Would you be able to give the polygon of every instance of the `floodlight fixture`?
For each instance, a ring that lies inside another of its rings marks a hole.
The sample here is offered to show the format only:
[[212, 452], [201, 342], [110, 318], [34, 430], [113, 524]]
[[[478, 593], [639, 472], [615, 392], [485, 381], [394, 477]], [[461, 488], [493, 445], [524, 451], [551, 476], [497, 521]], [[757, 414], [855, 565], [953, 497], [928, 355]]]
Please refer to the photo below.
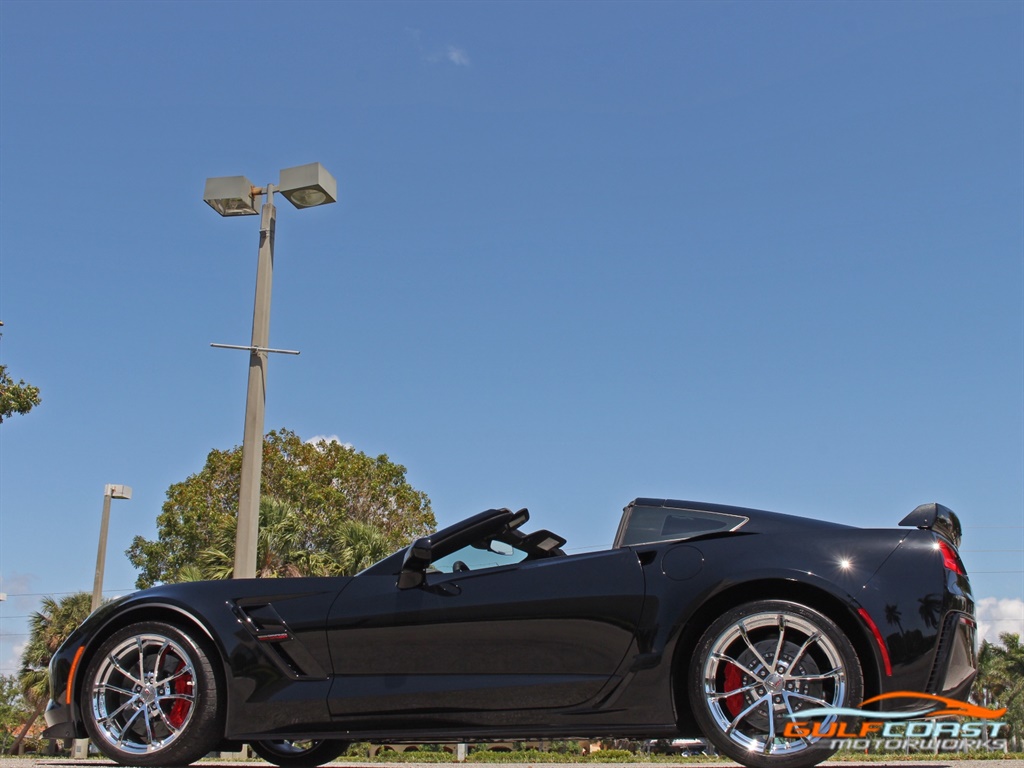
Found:
[[260, 192], [245, 176], [207, 178], [205, 186], [203, 199], [219, 214], [226, 217], [233, 216], [255, 215], [259, 214], [258, 207]]
[[305, 165], [284, 169], [280, 173], [280, 182], [278, 189], [295, 207], [301, 209], [337, 202], [337, 183], [333, 176], [319, 163], [311, 163]]
[[132, 489], [130, 486], [118, 484], [107, 484], [105, 487], [105, 495], [109, 495], [112, 499], [132, 499]]

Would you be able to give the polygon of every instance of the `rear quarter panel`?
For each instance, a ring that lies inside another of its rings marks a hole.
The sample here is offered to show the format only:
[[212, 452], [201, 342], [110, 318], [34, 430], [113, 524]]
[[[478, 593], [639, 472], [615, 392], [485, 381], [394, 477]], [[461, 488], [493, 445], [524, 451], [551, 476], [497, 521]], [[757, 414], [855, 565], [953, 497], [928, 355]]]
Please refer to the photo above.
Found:
[[974, 616], [975, 607], [968, 578], [944, 569], [941, 554], [936, 548], [934, 535], [928, 531], [912, 530], [893, 554], [863, 588], [861, 600], [878, 623], [891, 657], [893, 673], [886, 688], [891, 691], [935, 692], [929, 690], [941, 631], [951, 613], [962, 613]]
[[638, 638], [638, 653], [658, 657], [659, 663], [651, 669], [637, 671], [621, 701], [630, 709], [645, 710], [652, 701], [673, 702], [676, 720], [687, 730], [688, 704], [680, 693], [695, 645], [711, 623], [730, 607], [763, 599], [786, 599], [806, 604], [828, 615], [849, 636], [862, 660], [868, 691], [882, 690], [882, 658], [870, 630], [857, 615], [867, 585], [909, 532], [897, 530], [867, 530], [809, 522], [761, 532], [752, 526], [733, 533], [675, 543], [633, 547], [644, 566], [647, 588], [644, 618]]

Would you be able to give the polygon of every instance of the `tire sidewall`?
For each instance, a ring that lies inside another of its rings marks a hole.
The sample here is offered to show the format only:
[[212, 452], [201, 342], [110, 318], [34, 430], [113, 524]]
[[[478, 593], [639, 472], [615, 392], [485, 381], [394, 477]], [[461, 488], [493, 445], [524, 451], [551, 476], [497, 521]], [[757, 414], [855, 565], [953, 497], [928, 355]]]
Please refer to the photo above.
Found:
[[[211, 662], [211, 656], [193, 637], [189, 632], [174, 625], [156, 621], [147, 621], [129, 625], [117, 631], [101, 644], [90, 660], [82, 680], [79, 698], [81, 715], [90, 738], [101, 752], [118, 763], [142, 766], [172, 766], [187, 765], [199, 759], [216, 747], [223, 735], [222, 719], [217, 676]], [[177, 643], [188, 656], [194, 670], [193, 685], [194, 702], [191, 717], [177, 736], [163, 748], [141, 754], [122, 750], [108, 740], [94, 719], [92, 693], [97, 675], [107, 655], [125, 640], [143, 634], [161, 635]]]
[[708, 654], [722, 633], [744, 617], [762, 613], [781, 612], [793, 614], [815, 624], [835, 646], [841, 656], [846, 672], [846, 691], [841, 706], [856, 707], [863, 700], [863, 678], [860, 662], [853, 645], [842, 630], [827, 616], [801, 603], [781, 600], [761, 600], [734, 607], [717, 619], [702, 635], [695, 648], [688, 670], [688, 693], [691, 710], [702, 732], [722, 753], [746, 766], [753, 768], [801, 768], [816, 765], [837, 751], [822, 741], [801, 751], [783, 755], [763, 755], [744, 750], [724, 733], [708, 709], [704, 688], [704, 666]]

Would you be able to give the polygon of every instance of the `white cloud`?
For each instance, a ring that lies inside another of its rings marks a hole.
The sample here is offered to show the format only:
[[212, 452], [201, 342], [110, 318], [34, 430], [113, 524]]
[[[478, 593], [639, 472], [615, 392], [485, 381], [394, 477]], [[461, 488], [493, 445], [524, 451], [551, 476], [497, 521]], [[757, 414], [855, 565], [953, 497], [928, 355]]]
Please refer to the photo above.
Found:
[[24, 638], [20, 642], [14, 643], [8, 643], [3, 646], [3, 655], [0, 659], [0, 674], [6, 675], [15, 674], [21, 669], [21, 658], [25, 648], [28, 643], [28, 638]]
[[986, 597], [978, 600], [976, 604], [976, 610], [979, 623], [979, 632], [982, 638], [992, 643], [1000, 643], [999, 635], [1005, 633], [1014, 633], [1024, 637], [1024, 600], [1013, 598], [1004, 598]]
[[425, 41], [423, 32], [419, 29], [407, 26], [404, 31], [417, 50], [421, 59], [429, 64], [447, 63], [460, 67], [471, 67], [471, 61], [467, 51], [463, 48], [453, 44], [438, 46], [435, 42]]
[[305, 443], [316, 445], [322, 443], [337, 443], [343, 447], [350, 450], [354, 449], [354, 446], [350, 443], [343, 443], [337, 435], [317, 435], [305, 440]]
[[452, 45], [447, 46], [446, 56], [447, 60], [457, 66], [470, 66], [471, 63], [468, 54], [462, 49]]
[[15, 674], [20, 668], [22, 652], [27, 644], [29, 628], [27, 616], [39, 609], [40, 599], [35, 586], [38, 577], [33, 574], [10, 572], [6, 574], [0, 574], [0, 592], [6, 593], [7, 599], [0, 604], [0, 615], [4, 620], [0, 622], [0, 674]]

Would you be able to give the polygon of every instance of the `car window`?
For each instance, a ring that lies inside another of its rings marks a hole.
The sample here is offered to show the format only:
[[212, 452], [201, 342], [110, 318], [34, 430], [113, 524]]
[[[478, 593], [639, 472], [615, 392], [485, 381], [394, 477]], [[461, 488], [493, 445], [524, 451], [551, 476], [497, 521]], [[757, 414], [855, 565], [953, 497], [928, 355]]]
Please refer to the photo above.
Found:
[[748, 521], [746, 517], [721, 513], [660, 507], [635, 507], [630, 510], [625, 532], [619, 546], [685, 539], [712, 533], [735, 530]]
[[505, 543], [496, 541], [491, 543], [490, 549], [482, 549], [472, 546], [466, 546], [450, 554], [431, 563], [430, 571], [446, 573], [470, 570], [472, 571], [519, 563], [527, 557], [527, 553], [512, 547]]

